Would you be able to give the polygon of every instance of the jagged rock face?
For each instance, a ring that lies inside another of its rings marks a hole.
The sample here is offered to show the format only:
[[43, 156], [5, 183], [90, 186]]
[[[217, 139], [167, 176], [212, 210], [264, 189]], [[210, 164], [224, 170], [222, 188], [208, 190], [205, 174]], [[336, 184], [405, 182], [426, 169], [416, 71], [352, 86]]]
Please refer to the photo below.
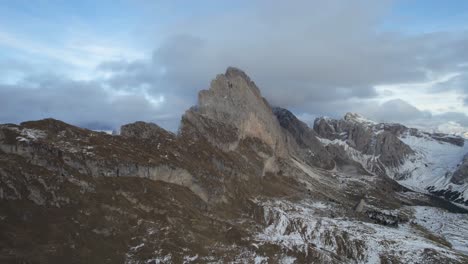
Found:
[[398, 137], [393, 134], [385, 131], [378, 134], [375, 141], [374, 146], [374, 151], [370, 150], [365, 153], [371, 153], [374, 155], [380, 155], [379, 159], [382, 163], [386, 165], [395, 167], [403, 164], [405, 158], [415, 152], [407, 145], [401, 141]]
[[351, 147], [366, 155], [378, 156], [381, 163], [386, 166], [395, 167], [401, 165], [406, 157], [414, 152], [412, 149], [401, 141], [396, 135], [405, 128], [394, 126], [388, 127], [389, 131], [382, 130], [382, 126], [371, 121], [365, 119], [357, 114], [347, 113], [343, 119], [339, 120], [327, 118], [318, 118], [314, 123], [314, 129], [320, 137], [331, 140], [340, 140], [345, 142]]
[[468, 154], [466, 154], [463, 160], [456, 171], [455, 171], [451, 180], [454, 183], [459, 185], [468, 183]]
[[[288, 141], [291, 152], [299, 155], [301, 159], [305, 161], [312, 166], [316, 166], [327, 169], [332, 169], [335, 165], [333, 158], [318, 139], [316, 132], [308, 127], [305, 123], [301, 121], [288, 110], [280, 107], [274, 107], [273, 111], [279, 121], [280, 125], [287, 131], [285, 132], [293, 138]], [[291, 143], [293, 140], [296, 144]]]
[[434, 139], [440, 141], [445, 142], [462, 147], [465, 144], [465, 140], [461, 137], [448, 135], [440, 133], [432, 133], [434, 134], [425, 133], [428, 134]]
[[[278, 121], [275, 117], [269, 104], [261, 95], [260, 91], [255, 84], [245, 73], [238, 69], [230, 67], [225, 74], [219, 75], [212, 81], [209, 89], [201, 91], [198, 96], [198, 105], [185, 114], [184, 118], [194, 122], [191, 123], [200, 123], [199, 119], [207, 118], [213, 120], [212, 122], [222, 123], [228, 126], [228, 130], [233, 130], [237, 135], [236, 139], [237, 141], [247, 137], [251, 137], [258, 138], [272, 149], [277, 155], [286, 155], [286, 150], [283, 135]], [[200, 114], [203, 117], [195, 117]], [[235, 146], [236, 141], [233, 141]]]
[[408, 128], [400, 124], [375, 123], [357, 114], [347, 113], [343, 119], [339, 120], [327, 118], [319, 118], [315, 120], [314, 128], [321, 140], [326, 146], [328, 152], [333, 155], [336, 162], [339, 166], [357, 168], [357, 164], [361, 164], [363, 168], [375, 174], [392, 178], [412, 189], [424, 189], [433, 194], [443, 197], [448, 200], [463, 204], [468, 204], [468, 186], [466, 182], [467, 165], [462, 160], [468, 149], [463, 138], [439, 133], [429, 133], [412, 128]]

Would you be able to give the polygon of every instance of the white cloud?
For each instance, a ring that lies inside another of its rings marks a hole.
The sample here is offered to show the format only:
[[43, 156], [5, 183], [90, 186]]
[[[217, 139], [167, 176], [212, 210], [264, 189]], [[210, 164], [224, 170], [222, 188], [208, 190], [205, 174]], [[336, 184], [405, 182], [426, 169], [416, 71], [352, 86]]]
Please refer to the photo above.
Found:
[[443, 84], [460, 76], [460, 73], [455, 72], [453, 73], [443, 74], [439, 76], [433, 74], [428, 76], [426, 81], [407, 83], [399, 83], [375, 86], [376, 90], [379, 95], [378, 100], [382, 102], [395, 99], [401, 99], [422, 110], [429, 111], [435, 114], [439, 114], [447, 112], [453, 112], [455, 111], [468, 113], [468, 108], [464, 103], [460, 93], [448, 87], [435, 93], [434, 88]]
[[[58, 44], [45, 43], [32, 39], [21, 37], [6, 31], [0, 29], [0, 46], [8, 48], [22, 54], [26, 54], [33, 56], [30, 61], [42, 61], [43, 64], [52, 64], [50, 71], [66, 73], [71, 77], [78, 79], [89, 79], [97, 77], [96, 72], [96, 67], [101, 63], [105, 61], [120, 59], [127, 59], [132, 60], [144, 58], [144, 53], [139, 52], [127, 47], [118, 46], [110, 41], [103, 41], [98, 38], [80, 39], [81, 40], [65, 39], [61, 40]], [[57, 67], [57, 62], [66, 66], [64, 67]], [[63, 72], [63, 68], [69, 67], [71, 70]]]

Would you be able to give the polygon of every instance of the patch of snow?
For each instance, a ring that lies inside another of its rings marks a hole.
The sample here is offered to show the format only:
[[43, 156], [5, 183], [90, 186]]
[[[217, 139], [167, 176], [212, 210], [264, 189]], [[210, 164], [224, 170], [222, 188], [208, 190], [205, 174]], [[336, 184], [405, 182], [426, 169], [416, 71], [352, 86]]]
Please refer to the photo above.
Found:
[[311, 244], [326, 256], [330, 253], [335, 254], [345, 245], [347, 254], [351, 255], [359, 263], [380, 263], [381, 255], [396, 256], [403, 263], [423, 263], [424, 253], [427, 249], [432, 249], [436, 252], [450, 259], [457, 260], [460, 255], [451, 249], [436, 243], [422, 236], [408, 224], [402, 224], [397, 228], [389, 227], [343, 218], [337, 218], [319, 217], [314, 214], [314, 209], [305, 203], [294, 203], [287, 201], [263, 202], [264, 214], [264, 222], [269, 224], [264, 230], [257, 234], [256, 239], [264, 243], [271, 243], [276, 244], [287, 250], [296, 250], [306, 253]]
[[[403, 135], [400, 139], [417, 153], [408, 157], [403, 165], [395, 169], [387, 169], [389, 175], [397, 179], [400, 184], [417, 191], [423, 192], [427, 192], [425, 189], [430, 186], [434, 186], [436, 190], [448, 189], [462, 193], [464, 200], [468, 200], [468, 184], [462, 185], [456, 185], [451, 182], [452, 174], [454, 172], [466, 153], [468, 153], [468, 144], [464, 144], [462, 147], [445, 142], [436, 140], [424, 134], [420, 136]], [[398, 180], [402, 175], [403, 177]]]
[[138, 245], [130, 248], [130, 251], [136, 251], [145, 245], [146, 244], [142, 243]]
[[43, 131], [35, 129], [31, 129], [23, 128], [23, 129], [19, 131], [21, 136], [18, 136], [16, 139], [21, 142], [24, 142], [35, 141], [42, 138], [46, 137], [46, 133]]
[[413, 207], [415, 219], [414, 221], [418, 224], [424, 227], [430, 231], [443, 237], [452, 244], [453, 248], [465, 254], [468, 254], [468, 215], [451, 213], [438, 208], [422, 206]]
[[317, 138], [324, 146], [333, 145], [342, 146], [345, 152], [348, 156], [351, 159], [361, 164], [363, 168], [364, 168], [369, 171], [373, 171], [375, 165], [380, 163], [379, 161], [380, 155], [377, 156], [373, 155], [364, 154], [361, 152], [350, 146], [346, 141], [337, 139], [333, 140], [317, 137]]
[[100, 132], [101, 132], [105, 133], [109, 135], [114, 135], [114, 132], [116, 131], [112, 130], [108, 130], [95, 129], [91, 131]]
[[256, 256], [254, 260], [254, 263], [257, 264], [261, 264], [268, 263], [268, 258], [266, 257], [260, 256]]
[[198, 259], [199, 255], [198, 257], [198, 253], [197, 255], [190, 257], [192, 256], [184, 256], [184, 264], [186, 263], [190, 263]]
[[[331, 145], [341, 146], [349, 158], [361, 164], [367, 170], [371, 172], [385, 168], [386, 174], [398, 181], [402, 185], [415, 191], [424, 193], [428, 193], [427, 187], [433, 187], [435, 191], [440, 190], [449, 190], [459, 192], [464, 201], [468, 201], [468, 184], [458, 185], [451, 182], [452, 174], [468, 152], [468, 142], [461, 146], [438, 140], [433, 138], [430, 134], [424, 133], [419, 133], [418, 136], [413, 136], [408, 133], [401, 135], [400, 140], [414, 150], [415, 154], [407, 156], [403, 164], [398, 167], [386, 167], [381, 164], [378, 156], [364, 154], [349, 145], [346, 141], [337, 139], [333, 140], [317, 137], [324, 146]], [[377, 133], [384, 130], [373, 131]]]
[[344, 119], [348, 121], [352, 121], [363, 124], [368, 125], [373, 125], [378, 124], [377, 122], [370, 120], [359, 114], [355, 113], [347, 113]]
[[280, 263], [285, 264], [294, 264], [296, 260], [296, 258], [290, 256], [287, 256], [283, 257], [280, 261]]

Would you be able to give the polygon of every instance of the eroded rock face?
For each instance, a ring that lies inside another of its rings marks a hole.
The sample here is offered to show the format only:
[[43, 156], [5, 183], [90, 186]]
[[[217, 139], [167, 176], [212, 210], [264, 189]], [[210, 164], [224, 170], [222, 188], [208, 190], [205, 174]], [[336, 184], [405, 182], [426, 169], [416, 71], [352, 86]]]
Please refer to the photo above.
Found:
[[351, 113], [347, 113], [344, 118], [339, 120], [327, 118], [319, 118], [314, 121], [314, 129], [319, 136], [326, 139], [343, 141], [351, 147], [366, 155], [378, 156], [381, 163], [386, 166], [396, 167], [402, 164], [407, 156], [413, 153], [413, 150], [399, 139], [398, 134], [405, 128], [393, 126], [389, 126], [387, 131], [385, 126], [370, 121], [356, 114]]
[[463, 160], [456, 171], [455, 171], [451, 180], [453, 183], [458, 184], [463, 184], [468, 183], [468, 154], [466, 154]]
[[[286, 154], [286, 148], [283, 135], [278, 121], [275, 117], [269, 104], [261, 95], [259, 90], [253, 81], [242, 71], [236, 68], [230, 67], [225, 74], [218, 75], [212, 82], [209, 89], [200, 91], [198, 98], [198, 105], [190, 110], [185, 114], [184, 118], [194, 122], [197, 126], [201, 122], [196, 119], [202, 119], [207, 118], [227, 126], [228, 130], [234, 130], [236, 134], [236, 140], [238, 141], [244, 138], [251, 137], [258, 138], [272, 149], [276, 154], [281, 156]], [[195, 117], [198, 115], [203, 117]]]
[[[79, 174], [95, 177], [140, 177], [177, 184], [189, 188], [203, 200], [208, 201], [208, 193], [197, 183], [198, 177], [193, 177], [189, 164], [183, 162], [181, 149], [175, 142], [175, 136], [154, 124], [140, 122], [122, 126], [122, 136], [111, 136], [75, 127], [53, 119], [47, 119], [42, 121], [26, 122], [19, 126], [12, 125], [0, 127], [0, 150], [5, 153], [19, 156], [27, 159], [29, 163], [66, 175]], [[32, 197], [38, 197], [37, 192], [33, 192]]]
[[467, 185], [467, 166], [466, 158], [462, 161], [467, 150], [464, 139], [457, 136], [438, 133], [429, 133], [413, 128], [409, 128], [400, 124], [388, 123], [377, 123], [366, 119], [358, 114], [348, 113], [343, 119], [319, 118], [315, 120], [314, 128], [320, 139], [326, 146], [327, 151], [333, 156], [338, 167], [356, 169], [360, 163], [368, 172], [382, 176], [387, 176], [398, 181], [406, 186], [417, 190], [424, 189], [433, 194], [457, 203], [467, 204], [468, 200]]
[[309, 164], [313, 166], [316, 166], [327, 169], [333, 169], [335, 165], [333, 158], [318, 139], [315, 131], [307, 126], [304, 122], [301, 121], [288, 110], [280, 107], [274, 107], [273, 111], [279, 121], [280, 125], [284, 128], [287, 135], [292, 138], [287, 142], [291, 153], [294, 153]]

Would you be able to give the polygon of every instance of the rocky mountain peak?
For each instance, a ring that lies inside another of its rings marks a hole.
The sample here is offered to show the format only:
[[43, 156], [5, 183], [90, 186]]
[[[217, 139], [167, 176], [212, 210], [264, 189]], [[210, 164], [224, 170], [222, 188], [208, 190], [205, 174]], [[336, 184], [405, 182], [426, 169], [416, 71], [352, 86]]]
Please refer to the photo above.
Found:
[[[226, 70], [226, 71], [224, 75], [229, 78], [235, 78], [239, 77], [243, 79], [247, 82], [249, 83], [252, 82], [250, 78], [245, 72], [240, 69], [235, 67], [229, 66]], [[259, 93], [259, 90], [258, 91]]]
[[332, 141], [336, 140], [366, 155], [377, 157], [375, 165], [371, 166], [372, 171], [383, 174], [384, 170], [381, 165], [393, 167], [400, 166], [406, 157], [413, 153], [412, 149], [401, 141], [396, 134], [390, 132], [382, 129], [380, 125], [357, 114], [353, 113], [347, 113], [343, 119], [319, 118], [314, 122], [314, 129], [320, 137]]
[[230, 139], [221, 141], [231, 141], [231, 149], [239, 140], [250, 137], [261, 140], [278, 154], [285, 151], [285, 145], [280, 125], [267, 101], [262, 97], [260, 91], [254, 82], [241, 70], [233, 67], [229, 67], [224, 74], [218, 75], [211, 83], [209, 89], [200, 91], [198, 97], [198, 105], [187, 111], [183, 118], [183, 125], [189, 123], [196, 126], [198, 130], [202, 130], [207, 132], [214, 129], [206, 126], [215, 126], [217, 130], [221, 129], [221, 123], [227, 130], [234, 131], [237, 135], [233, 136], [230, 132]]
[[81, 129], [73, 126], [66, 123], [62, 121], [51, 118], [47, 118], [42, 120], [30, 121], [23, 122], [19, 125], [32, 129], [37, 129], [50, 132], [55, 133], [66, 130], [83, 130]]
[[139, 121], [130, 124], [122, 125], [120, 131], [120, 135], [126, 137], [133, 137], [143, 139], [156, 139], [162, 135], [166, 136], [172, 136], [172, 134], [164, 129], [153, 123], [148, 123]]
[[369, 124], [375, 124], [377, 123], [373, 121], [368, 119], [361, 115], [357, 113], [347, 112], [349, 113], [346, 113], [343, 119], [346, 121], [353, 122]]

